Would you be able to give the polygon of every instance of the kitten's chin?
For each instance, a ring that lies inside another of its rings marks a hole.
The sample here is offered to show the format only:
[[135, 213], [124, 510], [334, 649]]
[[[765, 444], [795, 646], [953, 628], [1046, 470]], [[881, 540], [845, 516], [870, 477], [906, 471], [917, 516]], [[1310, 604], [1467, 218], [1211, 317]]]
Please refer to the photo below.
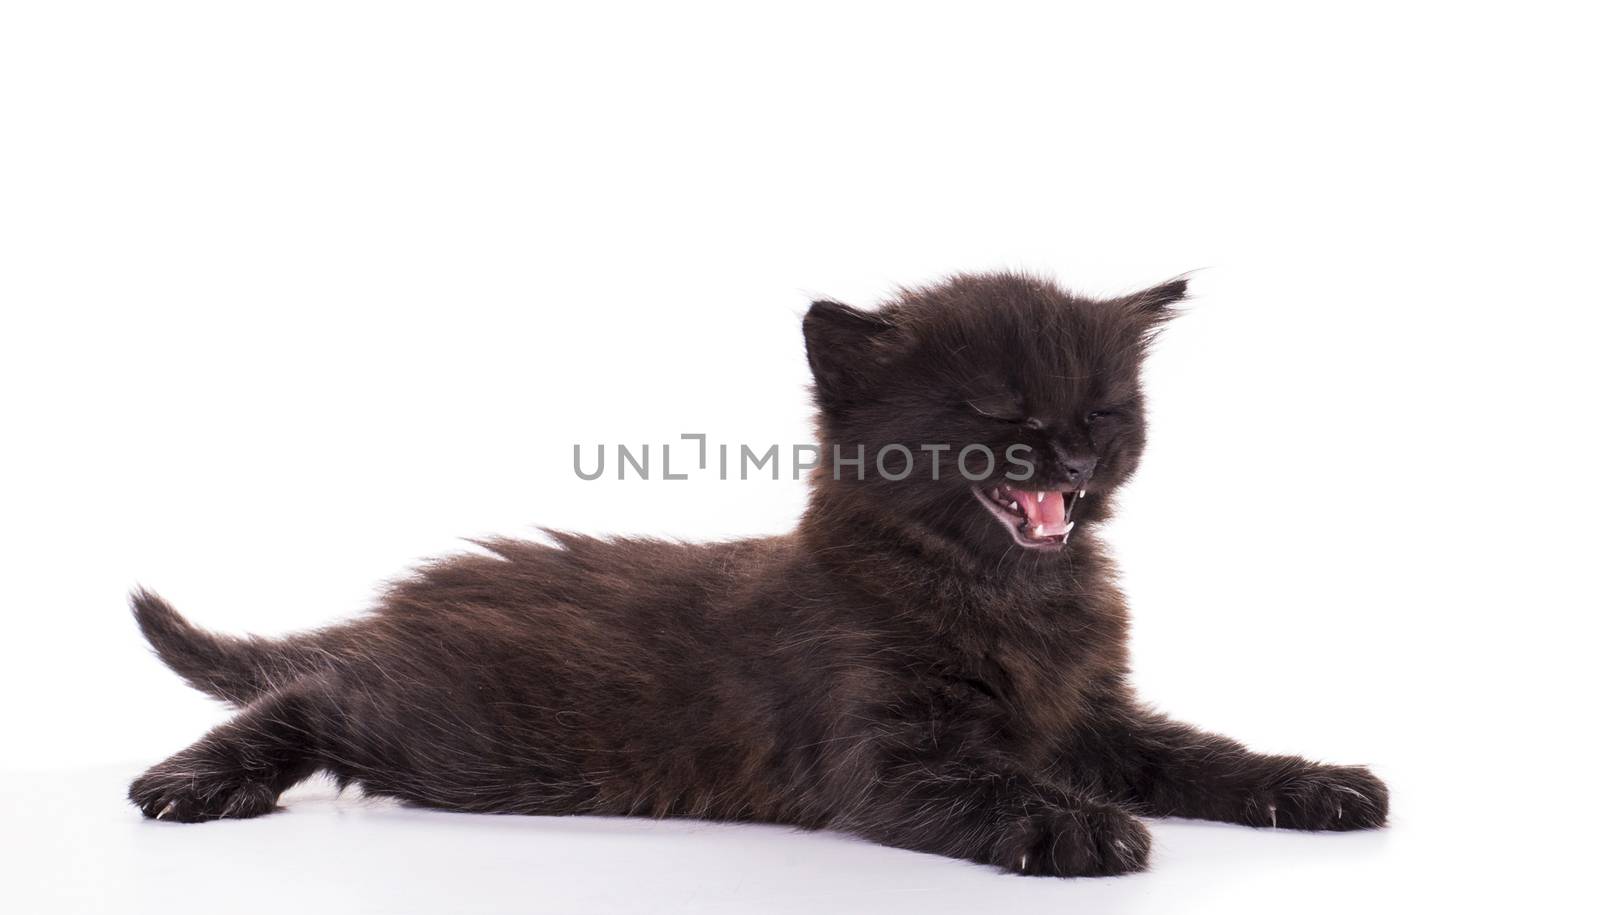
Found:
[[1029, 550], [1051, 552], [1062, 550], [1075, 525], [1072, 519], [1073, 510], [1085, 490], [1027, 490], [1003, 484], [973, 486], [973, 496], [999, 523], [1017, 545]]

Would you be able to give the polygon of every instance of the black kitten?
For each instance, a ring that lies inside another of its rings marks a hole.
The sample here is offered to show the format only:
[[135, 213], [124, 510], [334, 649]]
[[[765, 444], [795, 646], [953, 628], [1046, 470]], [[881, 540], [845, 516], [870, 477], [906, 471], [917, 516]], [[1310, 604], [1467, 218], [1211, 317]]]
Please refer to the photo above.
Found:
[[437, 808], [501, 813], [689, 816], [847, 830], [889, 845], [978, 861], [1028, 875], [1111, 875], [1144, 868], [1151, 842], [1137, 815], [1194, 817], [1280, 828], [1350, 830], [1383, 825], [1388, 791], [1368, 770], [1264, 755], [1145, 710], [1126, 686], [1126, 612], [1095, 530], [1139, 459], [1145, 435], [1139, 369], [1148, 341], [1186, 290], [1182, 280], [1109, 302], [1077, 298], [1032, 277], [988, 274], [907, 293], [873, 314], [818, 301], [803, 322], [826, 458], [798, 532], [780, 537], [700, 546], [555, 534], [559, 547], [495, 539], [491, 557], [465, 556], [430, 566], [393, 589], [369, 617], [280, 641], [220, 637], [195, 629], [148, 591], [132, 597], [139, 624], [162, 658], [197, 688], [241, 707], [235, 718], [134, 781], [129, 796], [147, 816], [188, 822], [269, 813], [284, 789], [320, 770], [371, 792]]

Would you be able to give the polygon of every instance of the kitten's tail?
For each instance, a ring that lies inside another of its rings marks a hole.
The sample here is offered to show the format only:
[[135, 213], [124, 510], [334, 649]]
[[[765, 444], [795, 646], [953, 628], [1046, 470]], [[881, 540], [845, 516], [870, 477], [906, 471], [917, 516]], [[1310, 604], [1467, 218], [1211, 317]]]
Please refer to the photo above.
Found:
[[275, 640], [215, 635], [192, 625], [161, 597], [140, 587], [130, 594], [130, 604], [141, 631], [162, 661], [196, 689], [240, 707], [257, 696], [311, 672], [327, 668], [334, 657], [316, 633]]

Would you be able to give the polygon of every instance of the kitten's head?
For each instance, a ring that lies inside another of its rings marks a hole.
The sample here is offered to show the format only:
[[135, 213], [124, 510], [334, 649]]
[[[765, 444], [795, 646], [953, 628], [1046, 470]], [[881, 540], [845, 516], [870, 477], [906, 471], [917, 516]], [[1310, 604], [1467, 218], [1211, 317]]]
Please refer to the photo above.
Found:
[[1012, 274], [962, 275], [934, 287], [912, 290], [872, 313], [827, 300], [814, 303], [803, 321], [824, 453], [818, 480], [832, 503], [887, 528], [953, 541], [976, 551], [1048, 553], [1062, 549], [1076, 523], [1105, 518], [1111, 494], [1136, 468], [1146, 439], [1140, 368], [1149, 341], [1186, 293], [1183, 279], [1117, 299], [1097, 300], [1076, 297], [1041, 279]]

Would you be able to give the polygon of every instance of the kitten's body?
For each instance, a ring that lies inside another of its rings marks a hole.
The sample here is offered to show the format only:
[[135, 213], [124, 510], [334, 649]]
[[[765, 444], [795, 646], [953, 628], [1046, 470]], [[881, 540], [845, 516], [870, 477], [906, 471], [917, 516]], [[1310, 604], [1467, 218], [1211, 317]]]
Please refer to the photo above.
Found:
[[[907, 297], [875, 316], [820, 302], [805, 322], [826, 446], [904, 442], [1005, 445], [1029, 438], [1039, 454], [1036, 481], [1082, 489], [1071, 534], [1037, 540], [1002, 529], [946, 453], [919, 453], [910, 479], [820, 473], [801, 530], [790, 536], [701, 546], [556, 535], [558, 546], [491, 540], [489, 556], [463, 556], [428, 567], [395, 588], [370, 617], [280, 642], [218, 638], [191, 628], [153, 594], [134, 596], [139, 622], [164, 659], [198, 688], [241, 705], [241, 715], [134, 782], [130, 795], [146, 814], [187, 821], [268, 813], [286, 787], [320, 769], [371, 791], [446, 809], [507, 813], [684, 815], [846, 829], [882, 842], [1046, 875], [1111, 874], [1142, 868], [1150, 842], [1133, 814], [1196, 816], [1259, 825], [1350, 830], [1383, 823], [1387, 791], [1366, 771], [1262, 755], [1144, 711], [1125, 686], [1125, 610], [1094, 532], [1116, 486], [1134, 469], [1144, 437], [1136, 370], [1145, 340], [1183, 290], [1179, 283], [1113, 302], [1080, 301], [1026, 277], [963, 278]], [[1115, 408], [1118, 419], [1077, 420], [1090, 404]]]

